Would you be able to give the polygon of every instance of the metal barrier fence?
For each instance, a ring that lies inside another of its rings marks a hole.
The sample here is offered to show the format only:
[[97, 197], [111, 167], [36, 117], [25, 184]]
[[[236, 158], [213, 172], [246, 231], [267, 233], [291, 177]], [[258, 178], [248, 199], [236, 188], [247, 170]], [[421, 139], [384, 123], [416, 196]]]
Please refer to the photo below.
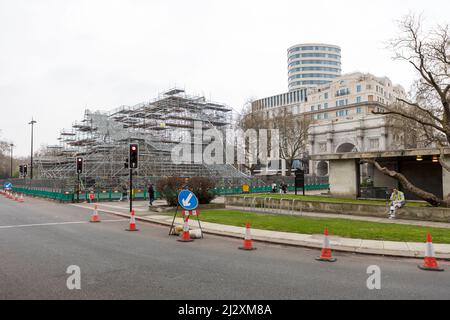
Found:
[[[13, 192], [36, 197], [51, 199], [63, 202], [71, 202], [79, 200], [82, 201], [117, 201], [128, 196], [117, 190], [109, 189], [99, 189], [93, 192], [80, 192], [79, 196], [73, 192], [67, 192], [55, 190], [50, 190], [46, 188], [26, 187], [13, 187]], [[237, 187], [233, 188], [216, 188], [212, 190], [217, 196], [245, 194], [242, 187]], [[259, 187], [250, 187], [248, 193], [255, 194], [261, 193], [260, 194], [272, 192], [272, 186], [263, 186]], [[137, 189], [133, 191], [133, 199], [138, 200], [148, 200], [148, 191]], [[325, 190], [329, 188], [329, 184], [324, 184], [322, 185], [309, 185], [305, 186], [305, 190]], [[288, 191], [293, 192], [295, 187], [292, 185], [288, 185]], [[155, 195], [156, 200], [161, 197], [160, 193], [156, 191]], [[1, 190], [4, 186], [0, 186]]]

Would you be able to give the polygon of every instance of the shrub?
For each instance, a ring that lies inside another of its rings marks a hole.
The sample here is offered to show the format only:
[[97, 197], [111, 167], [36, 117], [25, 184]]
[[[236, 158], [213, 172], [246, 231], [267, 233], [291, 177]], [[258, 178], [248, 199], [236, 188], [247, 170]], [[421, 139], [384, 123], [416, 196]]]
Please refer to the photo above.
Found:
[[169, 206], [177, 206], [178, 202], [178, 192], [183, 188], [185, 184], [185, 180], [183, 178], [175, 177], [167, 177], [159, 180], [156, 185], [156, 190], [160, 193], [161, 197], [167, 201]]
[[[167, 177], [159, 180], [156, 185], [156, 190], [160, 192], [162, 198], [166, 200], [169, 206], [178, 206], [178, 194], [186, 185], [185, 179], [177, 177]], [[194, 177], [189, 179], [187, 185], [189, 189], [197, 196], [200, 204], [209, 204], [216, 196], [213, 190], [215, 187], [215, 181], [209, 178], [203, 177]]]
[[198, 198], [200, 204], [209, 204], [216, 196], [213, 190], [215, 187], [215, 181], [212, 179], [204, 177], [194, 177], [189, 179], [188, 186], [191, 191], [195, 193]]

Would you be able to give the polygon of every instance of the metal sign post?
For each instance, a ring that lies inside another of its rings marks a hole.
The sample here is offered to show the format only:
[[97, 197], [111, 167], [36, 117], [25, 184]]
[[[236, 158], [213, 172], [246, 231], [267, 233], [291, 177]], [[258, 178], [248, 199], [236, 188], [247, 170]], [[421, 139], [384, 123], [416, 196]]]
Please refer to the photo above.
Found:
[[134, 211], [133, 210], [133, 191], [132, 193], [133, 187], [133, 172], [131, 168], [128, 170], [130, 171], [129, 176], [129, 185], [130, 183], [129, 190], [129, 196], [130, 212]]
[[174, 228], [175, 221], [178, 211], [179, 206], [184, 209], [182, 213], [183, 218], [187, 216], [187, 217], [192, 216], [196, 216], [201, 233], [202, 240], [204, 238], [202, 229], [199, 217], [200, 213], [197, 209], [198, 205], [198, 199], [194, 193], [189, 190], [182, 190], [178, 195], [178, 203], [174, 214], [172, 223], [169, 231], [169, 235], [171, 235]]
[[295, 195], [298, 195], [297, 190], [298, 188], [302, 188], [303, 192], [303, 196], [305, 196], [305, 171], [299, 169], [298, 168], [295, 174]]

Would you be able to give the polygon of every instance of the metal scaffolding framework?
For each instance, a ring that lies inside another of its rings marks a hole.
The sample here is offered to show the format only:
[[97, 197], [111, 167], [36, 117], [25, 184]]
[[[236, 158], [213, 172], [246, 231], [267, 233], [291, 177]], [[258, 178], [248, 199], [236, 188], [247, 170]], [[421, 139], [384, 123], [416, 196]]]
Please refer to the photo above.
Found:
[[[116, 185], [126, 181], [129, 171], [123, 166], [128, 154], [128, 147], [130, 143], [139, 143], [140, 151], [139, 168], [136, 173], [137, 177], [148, 180], [158, 177], [167, 176], [177, 176], [181, 177], [204, 176], [219, 177], [227, 179], [247, 179], [248, 177], [231, 165], [211, 165], [191, 163], [176, 164], [171, 161], [171, 154], [174, 147], [187, 142], [186, 137], [193, 138], [194, 124], [201, 125], [202, 130], [213, 129], [223, 132], [230, 127], [232, 113], [230, 108], [224, 105], [207, 101], [204, 97], [188, 96], [183, 90], [173, 89], [162, 94], [156, 100], [130, 107], [124, 106], [108, 112], [92, 112], [86, 109], [83, 120], [74, 122], [71, 129], [64, 129], [60, 132], [59, 145], [49, 146], [39, 154], [36, 160], [39, 177], [46, 179], [72, 179], [76, 176], [75, 159], [80, 156], [84, 158], [84, 168], [82, 177], [86, 185]], [[206, 146], [202, 143], [202, 149]]]

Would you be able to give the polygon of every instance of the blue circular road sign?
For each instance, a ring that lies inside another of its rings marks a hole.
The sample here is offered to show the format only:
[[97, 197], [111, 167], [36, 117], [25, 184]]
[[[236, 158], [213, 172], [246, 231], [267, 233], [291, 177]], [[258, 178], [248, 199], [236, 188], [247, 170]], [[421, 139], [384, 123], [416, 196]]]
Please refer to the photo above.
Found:
[[4, 184], [4, 188], [7, 189], [12, 189], [13, 186], [11, 182], [5, 182]]
[[198, 200], [195, 194], [189, 190], [183, 190], [179, 193], [178, 197], [178, 201], [181, 207], [185, 210], [195, 210], [198, 206]]

